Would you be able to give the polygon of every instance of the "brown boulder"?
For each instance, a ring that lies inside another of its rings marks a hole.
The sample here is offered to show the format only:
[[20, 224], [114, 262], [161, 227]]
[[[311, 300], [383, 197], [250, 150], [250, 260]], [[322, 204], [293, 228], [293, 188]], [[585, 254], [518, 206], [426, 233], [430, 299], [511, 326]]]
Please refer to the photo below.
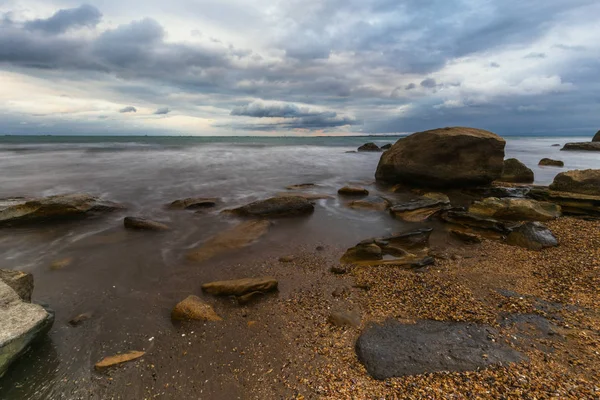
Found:
[[524, 164], [515, 158], [511, 158], [504, 161], [504, 164], [502, 174], [499, 180], [503, 182], [520, 183], [532, 183], [534, 180], [534, 175], [533, 171]]
[[428, 187], [460, 187], [487, 184], [499, 178], [502, 172], [503, 166], [505, 141], [500, 137], [488, 131], [473, 128], [453, 127], [432, 130], [413, 134], [399, 141], [383, 154], [378, 165], [376, 175], [377, 180], [393, 183], [405, 183]]
[[276, 291], [278, 286], [278, 281], [271, 277], [263, 277], [261, 278], [249, 278], [233, 280], [219, 281], [209, 283], [202, 285], [202, 290], [207, 293], [217, 296], [226, 296], [230, 295], [237, 296], [242, 296], [249, 293], [256, 292], [266, 293], [267, 292]]
[[542, 158], [538, 164], [540, 166], [549, 166], [564, 167], [564, 162], [559, 160], [555, 160], [548, 158]]
[[222, 321], [222, 318], [214, 311], [213, 307], [203, 301], [198, 297], [194, 295], [190, 295], [175, 306], [171, 313], [172, 320], [177, 320], [181, 321], [186, 320], [215, 321]]
[[421, 222], [426, 220], [443, 209], [447, 208], [451, 204], [445, 199], [440, 200], [429, 198], [424, 198], [402, 204], [396, 205], [390, 208], [390, 212], [395, 218], [410, 222]]
[[560, 173], [555, 178], [553, 182], [549, 187], [550, 189], [555, 191], [576, 193], [595, 196], [600, 196], [600, 169], [589, 169], [585, 170], [574, 170]]
[[264, 200], [257, 201], [241, 207], [231, 210], [226, 211], [239, 216], [250, 217], [271, 218], [296, 216], [312, 214], [314, 210], [314, 205], [308, 200], [302, 197], [294, 196], [287, 196], [283, 197], [275, 197]]

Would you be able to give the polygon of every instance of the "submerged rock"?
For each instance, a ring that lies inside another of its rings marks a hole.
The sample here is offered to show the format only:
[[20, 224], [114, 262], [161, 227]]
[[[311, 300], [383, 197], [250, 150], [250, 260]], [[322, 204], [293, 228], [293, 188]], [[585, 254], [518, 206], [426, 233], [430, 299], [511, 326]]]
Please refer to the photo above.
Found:
[[166, 208], [174, 210], [193, 209], [201, 209], [215, 207], [218, 201], [218, 198], [186, 198], [184, 199], [176, 200], [166, 206]]
[[314, 206], [311, 202], [304, 198], [296, 196], [288, 196], [284, 197], [275, 197], [264, 200], [257, 201], [241, 207], [231, 210], [226, 211], [239, 216], [248, 217], [273, 218], [298, 216], [312, 214], [314, 211]]
[[562, 151], [600, 151], [600, 142], [577, 142], [573, 143], [566, 143], [561, 150]]
[[334, 197], [330, 195], [324, 194], [314, 193], [292, 192], [282, 192], [277, 194], [278, 197], [300, 197], [305, 199], [309, 201], [322, 200], [333, 199]]
[[541, 166], [547, 166], [564, 167], [564, 162], [559, 160], [555, 160], [548, 158], [544, 158], [540, 160], [538, 165]]
[[552, 191], [568, 192], [596, 196], [600, 196], [600, 169], [588, 169], [586, 170], [574, 170], [560, 173], [555, 178], [553, 182], [549, 187]]
[[502, 174], [499, 180], [503, 182], [520, 183], [533, 183], [534, 179], [534, 175], [533, 171], [520, 161], [514, 158], [510, 158], [505, 160], [504, 162]]
[[271, 277], [263, 277], [259, 278], [247, 278], [234, 280], [218, 281], [209, 283], [202, 285], [202, 290], [207, 293], [218, 296], [226, 296], [230, 295], [237, 296], [241, 296], [253, 292], [260, 292], [265, 293], [277, 290], [278, 285], [278, 281]]
[[521, 221], [525, 220], [544, 221], [555, 219], [561, 216], [561, 207], [555, 204], [547, 202], [541, 202], [529, 199], [513, 198], [505, 198], [501, 199], [492, 197], [473, 203], [469, 208], [469, 212], [474, 215], [504, 220]]
[[339, 195], [350, 196], [365, 196], [369, 195], [369, 191], [366, 189], [361, 187], [355, 186], [346, 186], [339, 189], [338, 192]]
[[33, 275], [25, 272], [14, 270], [0, 269], [0, 281], [2, 281], [14, 290], [19, 296], [22, 300], [26, 302], [30, 302], [33, 291], [34, 285]]
[[164, 224], [159, 222], [153, 221], [149, 219], [137, 217], [124, 217], [124, 226], [126, 229], [133, 230], [159, 231], [165, 231], [170, 230], [170, 227]]
[[385, 211], [390, 206], [390, 202], [386, 199], [382, 197], [378, 196], [367, 198], [359, 200], [354, 200], [347, 203], [347, 206], [354, 209], [363, 209], [379, 211]]
[[372, 324], [365, 329], [357, 340], [355, 348], [358, 358], [373, 378], [381, 380], [389, 378], [445, 371], [474, 371], [494, 365], [500, 365], [523, 360], [522, 356], [517, 351], [492, 338], [498, 334], [495, 329], [489, 326], [469, 323], [420, 320], [415, 324], [403, 324], [394, 320], [389, 320], [380, 325]]
[[145, 352], [139, 351], [130, 351], [130, 352], [107, 357], [95, 364], [95, 369], [98, 371], [103, 371], [109, 368], [128, 362], [135, 360], [145, 355]]
[[286, 187], [286, 189], [291, 190], [300, 190], [313, 188], [317, 186], [316, 184], [312, 183], [304, 183], [300, 184], [292, 185]]
[[558, 241], [551, 231], [544, 225], [538, 222], [528, 222], [515, 229], [507, 236], [507, 243], [511, 245], [527, 248], [527, 249], [539, 251], [545, 248], [558, 246]]
[[405, 203], [397, 205], [390, 208], [390, 213], [396, 218], [409, 222], [421, 222], [426, 220], [435, 214], [448, 207], [450, 204], [447, 198], [438, 199], [428, 198], [424, 198]]
[[369, 142], [370, 143], [366, 143], [358, 148], [357, 151], [362, 152], [380, 152], [381, 150], [375, 143]]
[[0, 279], [0, 377], [2, 377], [12, 363], [19, 358], [22, 354], [26, 352], [30, 345], [48, 332], [52, 326], [54, 321], [54, 313], [39, 305], [24, 301], [14, 289]]
[[198, 248], [188, 253], [187, 258], [192, 261], [199, 262], [205, 261], [221, 254], [226, 253], [248, 246], [267, 233], [271, 224], [269, 221], [261, 220], [255, 221], [247, 221], [237, 225], [234, 227], [211, 238]]
[[190, 295], [175, 306], [171, 313], [171, 319], [181, 321], [189, 320], [212, 321], [222, 321], [222, 319], [214, 310], [212, 306], [206, 303], [198, 297], [194, 295]]
[[488, 131], [473, 128], [453, 127], [432, 130], [413, 134], [399, 141], [389, 150], [383, 153], [377, 168], [376, 176], [377, 180], [392, 183], [404, 183], [414, 185], [430, 187], [462, 187], [488, 184], [500, 177], [503, 167], [505, 140], [500, 137]]
[[85, 194], [66, 194], [34, 199], [23, 199], [16, 201], [0, 202], [0, 225], [8, 225], [30, 223], [51, 222], [70, 219], [87, 217], [92, 215], [124, 209], [123, 206], [113, 202], [107, 201]]

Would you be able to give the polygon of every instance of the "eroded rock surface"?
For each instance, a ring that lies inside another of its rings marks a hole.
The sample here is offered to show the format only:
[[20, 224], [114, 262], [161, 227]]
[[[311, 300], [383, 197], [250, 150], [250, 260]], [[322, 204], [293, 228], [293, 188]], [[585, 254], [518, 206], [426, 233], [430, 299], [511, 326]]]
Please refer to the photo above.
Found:
[[481, 201], [475, 202], [469, 207], [469, 212], [472, 214], [496, 219], [518, 221], [530, 220], [535, 221], [546, 221], [555, 219], [561, 216], [561, 207], [553, 203], [535, 201], [537, 200], [514, 198], [487, 198]]
[[202, 209], [216, 207], [218, 200], [217, 198], [204, 198], [200, 197], [198, 198], [187, 198], [174, 201], [166, 206], [168, 209], [177, 210], [189, 209], [193, 210], [198, 209]]

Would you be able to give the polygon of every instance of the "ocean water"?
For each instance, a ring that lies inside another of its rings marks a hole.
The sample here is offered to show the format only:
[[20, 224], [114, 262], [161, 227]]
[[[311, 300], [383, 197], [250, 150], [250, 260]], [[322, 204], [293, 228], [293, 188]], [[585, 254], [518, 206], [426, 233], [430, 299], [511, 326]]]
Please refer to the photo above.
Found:
[[[32, 272], [36, 280], [34, 300], [49, 303], [56, 312], [56, 322], [44, 345], [29, 355], [0, 380], [0, 398], [31, 399], [94, 398], [85, 394], [97, 379], [91, 373], [93, 364], [110, 349], [116, 353], [124, 342], [146, 347], [149, 337], [171, 335], [175, 331], [167, 317], [171, 306], [190, 293], [197, 293], [201, 282], [245, 276], [244, 264], [250, 259], [263, 258], [268, 262], [298, 250], [322, 245], [334, 254], [366, 238], [412, 229], [415, 225], [399, 222], [383, 212], [350, 209], [335, 193], [345, 184], [365, 185], [374, 195], [381, 194], [407, 201], [409, 194], [390, 194], [373, 182], [380, 153], [348, 153], [369, 140], [382, 145], [399, 139], [390, 137], [285, 137], [20, 137], [0, 136], [0, 198], [19, 196], [43, 196], [73, 192], [85, 192], [125, 204], [128, 210], [94, 219], [46, 227], [3, 228], [0, 237], [0, 267]], [[312, 217], [276, 221], [268, 235], [252, 246], [200, 265], [186, 265], [185, 254], [215, 234], [236, 224], [237, 220], [221, 215], [218, 211], [284, 192], [286, 186], [308, 182], [317, 184], [315, 192], [332, 195], [331, 199], [318, 200]], [[508, 137], [505, 157], [516, 157], [534, 170], [537, 184], [549, 184], [559, 171], [600, 167], [600, 154], [588, 152], [562, 152], [552, 145], [575, 141], [587, 141], [591, 138], [555, 137]], [[220, 198], [219, 208], [201, 214], [185, 211], [168, 211], [162, 206], [177, 199], [196, 196]], [[124, 231], [121, 220], [127, 215], [146, 216], [174, 227], [171, 232], [158, 235]], [[88, 327], [74, 329], [65, 324], [73, 315], [94, 310], [94, 321]], [[546, 157], [564, 160], [565, 168], [537, 167], [539, 160]], [[73, 265], [57, 272], [49, 268], [53, 261], [72, 258]]]

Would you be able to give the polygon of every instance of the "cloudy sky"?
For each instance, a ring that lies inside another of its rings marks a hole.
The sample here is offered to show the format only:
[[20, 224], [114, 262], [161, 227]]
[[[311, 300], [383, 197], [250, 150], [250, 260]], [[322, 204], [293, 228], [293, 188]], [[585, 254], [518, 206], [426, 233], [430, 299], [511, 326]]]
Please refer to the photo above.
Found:
[[0, 134], [171, 134], [196, 135], [292, 135], [400, 133], [454, 125], [481, 127], [502, 134], [521, 133], [592, 134], [600, 128], [600, 0], [169, 0], [109, 0], [81, 2], [76, 0], [0, 0]]

